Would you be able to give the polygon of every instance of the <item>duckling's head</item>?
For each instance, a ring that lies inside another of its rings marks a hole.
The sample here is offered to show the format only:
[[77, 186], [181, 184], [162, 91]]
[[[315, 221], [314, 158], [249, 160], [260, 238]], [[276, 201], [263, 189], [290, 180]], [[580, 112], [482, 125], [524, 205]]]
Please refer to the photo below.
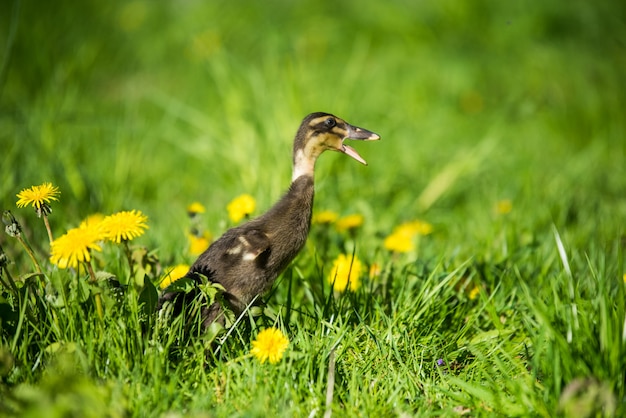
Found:
[[368, 130], [351, 125], [342, 119], [331, 114], [320, 112], [316, 112], [305, 117], [300, 126], [294, 142], [293, 158], [294, 166], [293, 180], [304, 174], [313, 175], [314, 163], [321, 153], [327, 150], [339, 151], [355, 159], [363, 164], [367, 165], [366, 161], [353, 148], [343, 143], [345, 139], [363, 140], [367, 141], [380, 139], [380, 136]]

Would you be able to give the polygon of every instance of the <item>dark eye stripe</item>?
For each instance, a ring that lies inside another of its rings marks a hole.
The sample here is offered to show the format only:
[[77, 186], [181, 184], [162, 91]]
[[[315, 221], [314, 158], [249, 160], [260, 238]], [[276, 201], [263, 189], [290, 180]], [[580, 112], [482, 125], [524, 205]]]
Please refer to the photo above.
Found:
[[[338, 123], [336, 118], [327, 116], [323, 116], [325, 117], [320, 117], [313, 120], [309, 122], [309, 127], [311, 128], [324, 129], [324, 128], [328, 129], [332, 127], [337, 126]], [[331, 125], [327, 124], [329, 120], [332, 120]]]

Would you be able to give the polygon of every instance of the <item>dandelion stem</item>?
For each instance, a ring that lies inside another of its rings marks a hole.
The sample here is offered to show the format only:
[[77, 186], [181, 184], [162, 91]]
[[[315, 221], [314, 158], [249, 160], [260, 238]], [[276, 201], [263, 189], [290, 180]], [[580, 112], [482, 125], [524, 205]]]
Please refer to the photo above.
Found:
[[101, 295], [100, 293], [96, 293], [94, 296], [95, 303], [96, 305], [96, 309], [98, 316], [100, 320], [103, 320], [104, 316], [103, 313], [103, 309]]
[[49, 220], [47, 214], [43, 213], [43, 217], [44, 223], [45, 224], [49, 239], [51, 245], [53, 241], [54, 241], [50, 226]]
[[94, 271], [90, 261], [86, 261], [85, 263], [90, 277], [88, 282], [93, 284], [97, 282], [97, 278]]
[[[101, 295], [100, 293], [94, 294], [94, 299], [98, 316], [100, 320], [103, 320], [103, 309]], [[91, 263], [90, 261], [85, 262], [90, 277], [88, 282], [92, 284], [97, 284], [97, 279]]]
[[132, 256], [128, 240], [122, 240], [122, 241], [124, 245], [124, 250], [128, 261], [129, 267], [129, 277], [131, 280], [134, 279], [134, 272], [132, 260]]
[[24, 248], [30, 257], [38, 273], [42, 273], [42, 270], [38, 262], [35, 257], [34, 253], [31, 248], [28, 244], [21, 236], [21, 235], [15, 236]]
[[246, 359], [253, 357], [254, 356], [250, 353], [248, 353], [235, 358], [230, 360], [223, 364], [226, 366], [226, 367], [234, 364]]

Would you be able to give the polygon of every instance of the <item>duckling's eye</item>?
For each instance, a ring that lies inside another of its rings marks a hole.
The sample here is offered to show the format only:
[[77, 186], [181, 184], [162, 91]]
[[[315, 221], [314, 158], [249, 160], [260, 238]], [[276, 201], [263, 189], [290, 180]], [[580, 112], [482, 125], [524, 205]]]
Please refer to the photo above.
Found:
[[325, 120], [324, 124], [325, 124], [327, 128], [331, 128], [335, 126], [336, 126], [336, 120], [333, 118], [329, 118]]

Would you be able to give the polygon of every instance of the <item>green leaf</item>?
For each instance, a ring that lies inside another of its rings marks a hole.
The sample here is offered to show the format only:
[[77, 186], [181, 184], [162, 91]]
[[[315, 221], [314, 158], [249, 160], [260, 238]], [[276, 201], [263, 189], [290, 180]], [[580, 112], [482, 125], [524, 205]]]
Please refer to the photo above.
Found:
[[171, 293], [184, 293], [186, 294], [192, 291], [197, 286], [194, 280], [188, 277], [184, 277], [177, 280], [168, 286], [165, 290]]
[[214, 342], [218, 335], [224, 331], [225, 327], [221, 325], [221, 324], [217, 322], [212, 322], [209, 326], [205, 332], [205, 334], [203, 337], [206, 346], [210, 348], [212, 343]]
[[84, 303], [89, 298], [90, 292], [90, 285], [84, 280], [78, 279], [71, 281], [70, 286], [69, 299], [72, 301], [76, 301], [80, 303]]
[[95, 274], [97, 281], [100, 282], [109, 280], [114, 279], [117, 277], [112, 273], [105, 271], [97, 271]]
[[45, 291], [45, 300], [50, 304], [55, 307], [60, 308], [65, 306], [65, 302], [63, 297], [57, 290], [51, 281], [46, 284]]
[[29, 284], [36, 280], [35, 279], [35, 278], [40, 277], [45, 279], [46, 278], [45, 274], [36, 272], [37, 273], [31, 273], [20, 276], [20, 280], [24, 282]]
[[206, 296], [207, 300], [211, 302], [210, 303], [214, 302], [217, 294], [223, 292], [224, 288], [220, 285], [218, 284], [216, 285], [212, 283], [208, 283], [206, 284], [202, 284], [198, 285], [198, 287], [202, 293], [202, 294]]
[[139, 268], [138, 267], [134, 275], [134, 284], [137, 289], [141, 289], [144, 287], [146, 280], [145, 281], [146, 274], [146, 270], [142, 267]]
[[140, 294], [138, 300], [140, 306], [147, 315], [151, 314], [156, 308], [157, 303], [158, 299], [158, 293], [156, 288], [150, 280], [146, 280], [145, 285]]

